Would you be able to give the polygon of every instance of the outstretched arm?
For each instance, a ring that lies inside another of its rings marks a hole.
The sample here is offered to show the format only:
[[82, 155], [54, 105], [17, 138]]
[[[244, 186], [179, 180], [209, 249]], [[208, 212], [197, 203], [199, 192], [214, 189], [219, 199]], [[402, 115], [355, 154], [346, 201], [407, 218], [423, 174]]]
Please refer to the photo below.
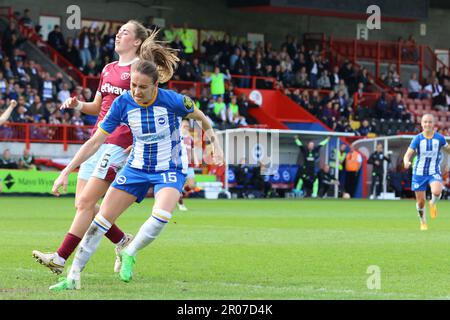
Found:
[[324, 140], [319, 143], [320, 146], [324, 146], [329, 142], [330, 138], [329, 135], [328, 137], [324, 139]]
[[100, 113], [101, 107], [102, 97], [100, 94], [96, 94], [94, 100], [91, 102], [82, 102], [80, 101], [75, 97], [68, 98], [61, 106], [60, 108], [61, 110], [66, 109], [75, 109], [80, 111], [86, 114], [93, 115], [97, 115]]
[[304, 145], [302, 143], [301, 141], [297, 135], [295, 136], [294, 137], [296, 145], [300, 147]]
[[69, 174], [95, 153], [106, 140], [107, 136], [102, 130], [97, 130], [95, 134], [86, 142], [83, 145], [78, 151], [72, 160], [60, 174], [58, 178], [55, 181], [53, 186], [52, 191], [56, 196], [60, 196], [59, 189], [62, 185], [64, 193], [67, 187]]

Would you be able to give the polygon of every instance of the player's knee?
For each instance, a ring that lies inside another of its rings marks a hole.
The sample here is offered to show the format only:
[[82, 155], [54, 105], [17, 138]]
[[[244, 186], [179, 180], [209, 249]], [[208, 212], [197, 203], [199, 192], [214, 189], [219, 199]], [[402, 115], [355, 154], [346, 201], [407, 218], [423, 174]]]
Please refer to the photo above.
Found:
[[417, 200], [417, 203], [420, 208], [423, 208], [425, 205], [425, 199], [419, 199], [421, 200]]
[[96, 201], [92, 199], [88, 196], [82, 195], [76, 201], [76, 207], [78, 212], [84, 212], [86, 211], [93, 212], [95, 211]]

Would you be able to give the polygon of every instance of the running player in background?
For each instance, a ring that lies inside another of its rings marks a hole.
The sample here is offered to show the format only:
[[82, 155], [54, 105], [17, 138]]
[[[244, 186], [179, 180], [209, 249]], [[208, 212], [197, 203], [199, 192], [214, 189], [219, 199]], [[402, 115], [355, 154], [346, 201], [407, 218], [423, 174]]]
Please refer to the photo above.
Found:
[[185, 145], [187, 154], [188, 164], [186, 182], [184, 186], [183, 191], [178, 202], [178, 206], [179, 210], [184, 211], [188, 210], [183, 201], [183, 197], [189, 194], [189, 192], [194, 191], [196, 186], [195, 178], [195, 174], [194, 167], [199, 165], [199, 162], [195, 152], [194, 146], [194, 139], [190, 132], [190, 124], [188, 119], [184, 119], [181, 125], [181, 129], [182, 143]]
[[186, 148], [182, 145], [179, 129], [182, 117], [186, 117], [199, 121], [208, 138], [213, 144], [217, 162], [221, 163], [223, 158], [222, 150], [210, 123], [202, 112], [194, 107], [194, 103], [190, 98], [171, 91], [158, 88], [158, 74], [155, 64], [142, 60], [132, 64], [131, 81], [131, 90], [117, 98], [96, 133], [83, 145], [69, 164], [55, 181], [52, 191], [58, 195], [60, 186], [66, 187], [68, 183], [68, 176], [75, 168], [98, 150], [108, 136], [123, 122], [129, 126], [133, 135], [133, 147], [128, 162], [118, 174], [114, 182], [108, 190], [98, 213], [84, 236], [76, 253], [67, 278], [49, 288], [55, 291], [80, 289], [80, 276], [88, 261], [97, 248], [101, 240], [121, 214], [135, 202], [142, 202], [150, 187], [154, 186], [155, 200], [151, 216], [141, 227], [135, 238], [120, 254], [122, 262], [119, 278], [128, 283], [132, 278], [132, 272], [137, 252], [151, 243], [168, 223], [176, 206], [184, 183], [187, 166]]
[[413, 168], [412, 185], [412, 190], [415, 191], [416, 199], [416, 206], [421, 224], [420, 227], [421, 230], [427, 230], [428, 228], [425, 211], [426, 190], [428, 185], [430, 185], [431, 191], [431, 199], [429, 203], [430, 215], [433, 220], [437, 215], [437, 203], [440, 199], [443, 188], [440, 165], [442, 159], [441, 150], [450, 153], [450, 147], [442, 135], [434, 131], [434, 116], [431, 114], [424, 114], [421, 120], [421, 124], [423, 131], [414, 138], [403, 158], [405, 170], [411, 168], [411, 157], [417, 152], [417, 160]]
[[[77, 211], [69, 231], [55, 253], [44, 253], [34, 249], [32, 254], [38, 262], [46, 266], [53, 272], [59, 274], [63, 272], [66, 261], [76, 248], [99, 209], [97, 203], [106, 192], [118, 172], [125, 163], [128, 156], [127, 148], [132, 145], [132, 134], [127, 126], [121, 125], [106, 139], [104, 143], [95, 154], [81, 164], [77, 182], [75, 204]], [[156, 41], [157, 32], [150, 31], [134, 20], [130, 20], [119, 29], [115, 41], [115, 50], [119, 56], [119, 60], [106, 65], [102, 71], [97, 92], [93, 102], [81, 102], [75, 97], [70, 98], [63, 103], [61, 109], [73, 108], [87, 114], [98, 115], [98, 119], [92, 134], [94, 135], [98, 126], [109, 110], [115, 98], [130, 88], [130, 74], [131, 64], [141, 59], [153, 61], [157, 64], [161, 83], [167, 82], [172, 76], [178, 60], [174, 50], [162, 46], [160, 42]], [[117, 254], [132, 240], [132, 235], [127, 235], [114, 224], [105, 235], [116, 245], [116, 259], [114, 267], [115, 273], [120, 271], [120, 259]]]

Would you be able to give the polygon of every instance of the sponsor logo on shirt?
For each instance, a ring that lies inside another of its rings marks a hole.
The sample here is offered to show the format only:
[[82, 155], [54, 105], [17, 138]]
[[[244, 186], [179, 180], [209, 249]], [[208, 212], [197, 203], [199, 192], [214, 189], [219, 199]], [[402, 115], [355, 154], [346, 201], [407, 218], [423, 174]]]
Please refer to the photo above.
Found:
[[107, 93], [111, 94], [120, 95], [127, 91], [125, 89], [114, 86], [113, 87], [110, 83], [106, 83], [102, 85], [100, 90], [102, 94], [103, 93]]
[[156, 133], [152, 133], [140, 135], [140, 136], [136, 138], [144, 143], [149, 144], [151, 144], [156, 143], [168, 137], [170, 137], [170, 130], [168, 129], [161, 132]]

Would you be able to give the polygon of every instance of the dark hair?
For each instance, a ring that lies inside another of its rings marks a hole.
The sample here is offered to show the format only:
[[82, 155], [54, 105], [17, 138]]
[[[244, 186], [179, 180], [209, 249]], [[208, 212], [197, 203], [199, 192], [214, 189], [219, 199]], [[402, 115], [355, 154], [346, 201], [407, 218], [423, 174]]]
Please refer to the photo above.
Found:
[[156, 64], [150, 61], [146, 60], [140, 60], [132, 64], [131, 68], [131, 72], [138, 72], [147, 76], [151, 78], [154, 84], [155, 83], [159, 80], [159, 72], [157, 67]]

